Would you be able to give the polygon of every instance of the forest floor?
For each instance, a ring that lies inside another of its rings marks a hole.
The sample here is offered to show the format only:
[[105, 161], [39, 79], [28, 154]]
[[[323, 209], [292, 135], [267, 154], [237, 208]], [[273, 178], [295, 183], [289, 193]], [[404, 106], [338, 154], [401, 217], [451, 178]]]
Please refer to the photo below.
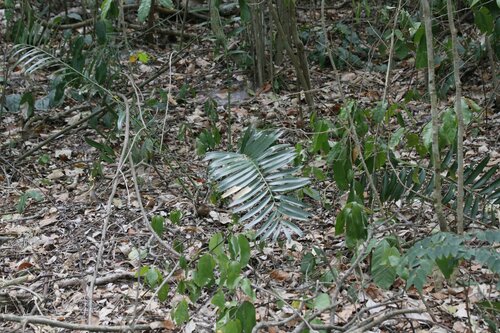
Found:
[[[213, 295], [205, 291], [190, 309], [190, 322], [177, 328], [171, 318], [172, 307], [183, 297], [176, 293], [166, 302], [160, 302], [152, 290], [138, 281], [135, 273], [144, 265], [156, 266], [168, 274], [175, 262], [150, 233], [141, 216], [141, 205], [149, 217], [179, 211], [183, 214], [178, 225], [168, 221], [163, 237], [168, 243], [182, 242], [186, 257], [194, 257], [205, 247], [213, 233], [244, 230], [233, 223], [229, 210], [210, 202], [206, 163], [196, 152], [196, 137], [211, 124], [203, 105], [210, 97], [217, 102], [217, 126], [222, 134], [222, 143], [217, 149], [228, 150], [228, 132], [235, 143], [249, 124], [286, 129], [285, 141], [308, 143], [314, 135], [308, 125], [309, 114], [302, 96], [297, 91], [293, 67], [286, 65], [279, 69], [280, 90], [273, 90], [270, 85], [253, 87], [251, 74], [245, 69], [231, 69], [225, 58], [213, 49], [213, 41], [203, 38], [174, 54], [177, 44], [147, 45], [131, 31], [130, 50], [122, 56], [124, 71], [128, 71], [130, 82], [109, 88], [124, 94], [137, 94], [157, 124], [165, 124], [163, 134], [164, 153], [139, 166], [137, 172], [141, 181], [141, 201], [136, 197], [129, 170], [119, 174], [120, 182], [112, 203], [112, 211], [108, 227], [102, 230], [117, 163], [103, 163], [102, 177], [92, 177], [92, 169], [102, 152], [88, 144], [88, 139], [101, 140], [94, 129], [84, 124], [59, 136], [25, 157], [21, 157], [46, 139], [89, 114], [94, 102], [68, 98], [58, 107], [36, 113], [30, 125], [23, 124], [22, 111], [0, 113], [0, 303], [3, 314], [40, 315], [60, 321], [82, 324], [88, 322], [89, 287], [102, 239], [104, 248], [92, 298], [91, 325], [125, 325], [133, 316], [137, 323], [162, 322], [160, 331], [213, 332], [217, 309], [209, 302]], [[364, 307], [369, 316], [388, 309], [426, 308], [430, 311], [397, 318], [373, 328], [374, 332], [488, 332], [487, 325], [476, 304], [486, 299], [500, 299], [493, 274], [479, 265], [461, 264], [459, 275], [475, 282], [469, 287], [451, 284], [431, 276], [420, 295], [415, 288], [406, 289], [403, 280], [397, 280], [389, 290], [380, 289], [371, 281], [369, 260], [360, 264], [360, 272], [349, 277], [341, 293], [337, 316], [339, 325], [357, 316]], [[322, 196], [322, 201], [309, 200], [312, 216], [310, 221], [301, 225], [305, 235], [288, 242], [267, 242], [263, 249], [254, 248], [247, 275], [257, 287], [257, 320], [278, 320], [294, 313], [290, 308], [277, 306], [276, 294], [289, 303], [306, 295], [313, 296], [320, 291], [328, 293], [332, 288], [315, 284], [316, 278], [301, 274], [302, 257], [316, 248], [322, 249], [340, 273], [350, 266], [351, 255], [343, 237], [335, 235], [335, 218], [346, 199], [330, 178], [313, 184]], [[490, 154], [490, 167], [500, 162], [498, 135], [500, 131], [500, 114], [488, 103], [491, 92], [491, 73], [484, 63], [464, 79], [464, 94], [484, 109], [469, 129], [465, 146], [466, 165], [473, 164]], [[380, 238], [392, 232], [404, 242], [411, 242], [431, 233], [437, 225], [432, 209], [427, 203], [417, 202], [410, 205], [389, 208], [398, 214], [398, 221], [389, 228], [379, 230], [373, 237]], [[372, 109], [381, 98], [385, 85], [385, 72], [372, 70], [366, 67], [342, 67], [339, 74], [343, 92], [364, 107]], [[311, 61], [310, 72], [318, 116], [335, 122], [341, 102], [334, 70]], [[401, 102], [410, 89], [425, 92], [424, 72], [416, 70], [412, 61], [396, 62], [388, 92], [389, 103]], [[37, 72], [28, 79], [19, 66], [9, 71], [5, 95], [21, 94], [30, 89], [39, 98], [47, 94], [52, 78], [48, 71]], [[56, 332], [49, 326], [0, 321], [1, 332]], [[415, 126], [423, 127], [430, 117], [430, 107], [425, 101], [408, 103]], [[160, 90], [171, 91], [173, 98], [160, 109], [148, 108], [148, 100], [157, 99]], [[176, 60], [168, 71], [134, 93], [134, 88], [167, 66], [172, 58]], [[186, 25], [187, 32], [199, 36], [210, 36], [207, 25]], [[268, 332], [290, 332], [297, 324], [296, 320], [279, 327], [269, 328]], [[171, 291], [185, 277], [183, 270], [175, 270], [171, 282]], [[129, 57], [143, 51], [153, 60], [144, 64]], [[112, 141], [115, 156], [119, 155], [121, 137]], [[0, 46], [6, 53], [14, 47], [1, 39]], [[310, 162], [321, 169], [325, 167], [325, 158]], [[39, 191], [43, 196], [25, 196], [31, 190]], [[440, 108], [451, 107], [451, 101], [440, 101]], [[189, 89], [183, 98], [178, 98], [183, 86]], [[301, 12], [303, 19], [311, 21], [313, 17]], [[230, 114], [227, 107], [228, 91], [230, 95]], [[447, 210], [448, 219], [453, 222], [453, 214]], [[306, 121], [299, 119], [302, 111]]]

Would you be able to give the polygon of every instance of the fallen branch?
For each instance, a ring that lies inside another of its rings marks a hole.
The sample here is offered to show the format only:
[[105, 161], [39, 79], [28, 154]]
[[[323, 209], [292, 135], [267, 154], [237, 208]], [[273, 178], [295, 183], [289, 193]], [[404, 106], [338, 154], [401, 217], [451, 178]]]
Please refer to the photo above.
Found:
[[291, 316], [279, 321], [274, 321], [260, 322], [255, 325], [252, 330], [252, 333], [256, 333], [261, 329], [263, 329], [273, 327], [278, 327], [287, 323], [299, 317], [298, 316], [298, 315], [299, 314], [295, 313], [291, 315]]
[[[97, 278], [94, 285], [101, 285], [109, 283], [114, 282], [121, 279], [136, 279], [135, 273], [131, 272], [118, 272], [120, 273], [109, 274], [105, 276]], [[79, 277], [75, 277], [77, 278], [72, 278], [63, 280], [57, 283], [58, 286], [63, 288], [78, 285], [82, 283], [83, 280], [85, 283], [90, 282], [90, 277], [88, 277], [84, 280]]]
[[[423, 313], [427, 310], [418, 308], [416, 309], [403, 309], [391, 311], [380, 317], [375, 320], [368, 320], [361, 322], [361, 326], [355, 327], [345, 332], [348, 333], [360, 333], [365, 332], [375, 327], [379, 327], [383, 322], [393, 318], [400, 315], [414, 313]], [[366, 321], [370, 321], [364, 325], [362, 324]]]
[[104, 326], [94, 325], [78, 324], [60, 321], [41, 316], [20, 316], [8, 314], [0, 314], [0, 321], [6, 321], [24, 323], [28, 323], [46, 325], [53, 327], [57, 327], [72, 330], [77, 330], [93, 332], [121, 332], [145, 330], [151, 330], [163, 327], [163, 325], [159, 322], [155, 322], [148, 324], [113, 326]]
[[18, 285], [28, 281], [32, 281], [34, 278], [34, 276], [32, 275], [27, 275], [19, 277], [9, 280], [0, 279], [0, 288], [3, 288], [14, 285]]

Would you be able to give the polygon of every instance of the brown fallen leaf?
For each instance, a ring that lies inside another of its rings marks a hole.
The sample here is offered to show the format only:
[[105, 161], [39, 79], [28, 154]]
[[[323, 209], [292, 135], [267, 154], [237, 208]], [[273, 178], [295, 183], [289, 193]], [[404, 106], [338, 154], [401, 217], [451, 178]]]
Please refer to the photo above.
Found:
[[281, 270], [275, 269], [277, 270], [274, 270], [269, 274], [272, 279], [279, 281], [284, 281], [289, 279], [289, 274], [286, 272]]

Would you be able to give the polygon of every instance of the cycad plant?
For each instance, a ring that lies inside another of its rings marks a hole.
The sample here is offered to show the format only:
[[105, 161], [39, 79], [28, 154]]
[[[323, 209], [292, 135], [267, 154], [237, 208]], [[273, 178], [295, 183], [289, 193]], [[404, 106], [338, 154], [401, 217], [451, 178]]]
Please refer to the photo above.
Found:
[[272, 236], [274, 240], [282, 233], [288, 238], [293, 234], [301, 235], [302, 231], [293, 221], [306, 221], [310, 215], [303, 209], [307, 206], [290, 193], [309, 184], [309, 179], [295, 176], [300, 171], [300, 167], [290, 166], [296, 155], [295, 149], [288, 144], [277, 144], [276, 141], [283, 135], [283, 131], [275, 130], [258, 131], [250, 126], [242, 139], [239, 150], [235, 152], [211, 152], [207, 154], [205, 160], [210, 160], [209, 173], [211, 179], [218, 182], [218, 190], [222, 193], [222, 198], [233, 197], [229, 207], [234, 213], [247, 212], [240, 218], [240, 222], [246, 222], [245, 229], [253, 228], [260, 223], [260, 226], [256, 233], [256, 237], [267, 238]]

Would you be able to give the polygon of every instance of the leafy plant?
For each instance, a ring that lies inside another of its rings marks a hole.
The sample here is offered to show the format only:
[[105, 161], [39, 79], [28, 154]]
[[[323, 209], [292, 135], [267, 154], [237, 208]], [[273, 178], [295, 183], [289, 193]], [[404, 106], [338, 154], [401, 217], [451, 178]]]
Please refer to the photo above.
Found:
[[23, 213], [27, 207], [28, 201], [30, 198], [35, 200], [39, 202], [43, 200], [43, 195], [40, 191], [36, 190], [28, 190], [19, 197], [18, 202], [16, 206], [16, 209], [18, 213]]
[[[464, 175], [464, 215], [470, 220], [480, 219], [483, 223], [487, 222], [494, 224], [498, 218], [495, 213], [495, 205], [500, 204], [500, 180], [495, 178], [498, 169], [498, 165], [485, 169], [491, 157], [487, 156], [475, 165], [465, 168]], [[427, 198], [433, 190], [432, 172], [428, 169], [417, 166], [410, 166], [394, 162], [393, 168], [389, 167], [382, 170], [376, 175], [376, 182], [382, 202], [394, 202], [400, 200], [412, 201], [417, 196], [421, 199]], [[442, 203], [452, 209], [456, 209], [456, 193], [457, 189], [455, 171], [458, 164], [453, 160], [454, 152], [451, 148], [442, 163], [442, 169], [447, 171], [447, 175], [443, 179], [444, 189]]]
[[289, 167], [296, 157], [295, 149], [287, 144], [276, 144], [277, 140], [282, 136], [283, 132], [275, 130], [257, 131], [250, 126], [246, 132], [241, 142], [238, 152], [211, 152], [207, 154], [205, 160], [210, 160], [209, 171], [210, 177], [218, 182], [218, 191], [223, 193], [222, 198], [232, 197], [232, 202], [228, 205], [236, 213], [247, 211], [240, 219], [241, 222], [252, 220], [244, 226], [248, 229], [252, 228], [259, 223], [264, 222], [255, 235], [266, 238], [272, 235], [275, 240], [282, 232], [289, 238], [294, 234], [302, 235], [301, 229], [291, 220], [306, 221], [309, 215], [304, 209], [306, 205], [294, 197], [286, 195], [288, 192], [302, 188], [309, 183], [309, 179], [293, 175], [300, 171], [300, 167]]
[[219, 129], [215, 126], [211, 126], [211, 128], [202, 130], [202, 131], [196, 139], [196, 150], [198, 155], [204, 155], [208, 150], [212, 150], [216, 148], [221, 142], [221, 135]]
[[[439, 232], [418, 242], [408, 250], [402, 258], [397, 273], [407, 280], [407, 287], [413, 286], [421, 291], [425, 283], [433, 268], [437, 266], [446, 278], [449, 278], [455, 267], [463, 260], [478, 262], [489, 269], [495, 274], [500, 274], [500, 254], [494, 249], [493, 244], [500, 242], [500, 231], [496, 230], [487, 230], [489, 231], [473, 232], [462, 236], [457, 234]], [[500, 289], [500, 279], [497, 283], [497, 289]]]

